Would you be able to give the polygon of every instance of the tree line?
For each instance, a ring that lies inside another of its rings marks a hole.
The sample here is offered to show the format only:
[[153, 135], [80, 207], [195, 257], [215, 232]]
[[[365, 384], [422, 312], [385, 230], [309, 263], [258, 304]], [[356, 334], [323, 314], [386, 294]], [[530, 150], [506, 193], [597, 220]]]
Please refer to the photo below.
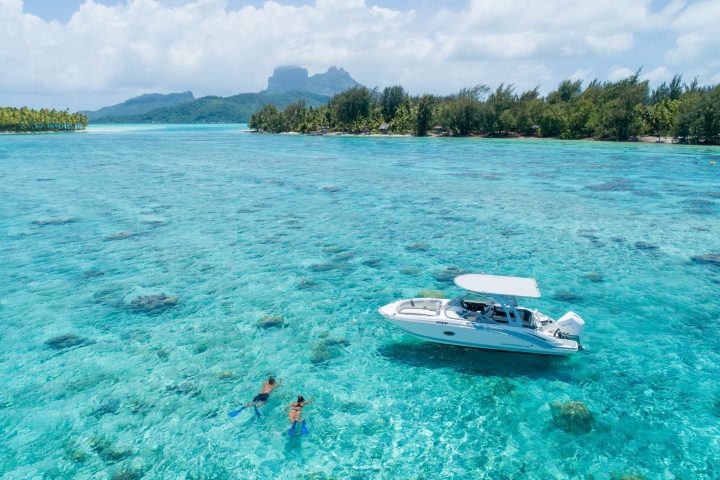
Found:
[[6, 107], [0, 107], [0, 131], [19, 132], [65, 131], [70, 131], [84, 129], [88, 124], [88, 119], [84, 114], [52, 109], [44, 109], [36, 110], [25, 107], [20, 108]]
[[484, 85], [478, 85], [447, 96], [424, 95], [414, 96], [398, 85], [387, 87], [382, 90], [356, 87], [334, 96], [327, 105], [315, 108], [307, 107], [303, 101], [294, 102], [281, 111], [271, 104], [265, 105], [251, 116], [248, 127], [256, 130], [276, 133], [292, 131], [304, 133], [338, 131], [354, 133], [385, 132], [423, 136], [432, 133], [455, 136], [479, 135], [498, 136], [516, 135], [570, 139], [593, 138], [603, 140], [627, 141], [642, 136], [673, 137], [683, 143], [720, 143], [720, 85], [700, 86], [696, 80], [686, 84], [679, 75], [651, 90], [647, 80], [641, 80], [639, 71], [629, 77], [615, 81], [592, 81], [584, 87], [580, 80], [566, 80], [546, 96], [541, 96], [537, 87], [523, 92], [517, 91], [513, 85], [503, 84], [494, 89]]

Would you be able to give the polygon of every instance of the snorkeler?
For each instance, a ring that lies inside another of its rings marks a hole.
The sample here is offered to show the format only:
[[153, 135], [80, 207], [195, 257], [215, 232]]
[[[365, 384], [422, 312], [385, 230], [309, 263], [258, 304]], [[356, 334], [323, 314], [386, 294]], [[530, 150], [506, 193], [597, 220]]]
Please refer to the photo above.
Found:
[[290, 409], [289, 416], [290, 421], [292, 424], [288, 432], [288, 436], [294, 436], [296, 427], [299, 421], [301, 424], [301, 434], [305, 435], [309, 434], [305, 420], [301, 420], [301, 416], [303, 408], [311, 403], [314, 400], [306, 401], [302, 395], [298, 395], [297, 401], [287, 405]]
[[248, 407], [252, 405], [256, 416], [260, 417], [260, 413], [257, 407], [264, 405], [268, 401], [270, 394], [273, 390], [281, 385], [282, 379], [276, 381], [273, 375], [269, 375], [268, 379], [263, 384], [261, 390], [252, 400], [252, 401], [245, 404], [240, 409], [230, 412], [228, 416], [234, 417]]

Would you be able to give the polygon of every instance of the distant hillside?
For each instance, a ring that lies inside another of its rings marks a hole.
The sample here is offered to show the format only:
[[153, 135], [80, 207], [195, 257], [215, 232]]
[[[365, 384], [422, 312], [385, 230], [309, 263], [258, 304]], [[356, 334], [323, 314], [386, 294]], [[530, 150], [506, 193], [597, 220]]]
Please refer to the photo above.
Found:
[[342, 68], [332, 67], [322, 74], [315, 74], [309, 78], [307, 69], [296, 66], [283, 66], [275, 69], [272, 76], [268, 78], [268, 86], [266, 92], [277, 93], [292, 91], [303, 91], [331, 97], [336, 94], [356, 86], [361, 85], [351, 77], [348, 72]]
[[89, 120], [95, 122], [100, 121], [106, 117], [116, 117], [132, 115], [140, 115], [160, 108], [171, 107], [196, 100], [191, 91], [186, 92], [165, 94], [145, 94], [125, 101], [119, 104], [102, 108], [96, 111], [88, 111], [80, 112], [85, 114]]
[[309, 76], [307, 69], [295, 66], [278, 67], [269, 79], [267, 89], [258, 93], [243, 93], [228, 97], [207, 96], [195, 100], [191, 92], [165, 94], [148, 94], [130, 99], [120, 104], [85, 113], [91, 123], [246, 123], [252, 114], [266, 104], [272, 104], [281, 109], [298, 100], [304, 100], [307, 107], [317, 107], [326, 104], [333, 95], [359, 85], [343, 68], [331, 67], [325, 73]]
[[207, 96], [195, 100], [170, 107], [160, 108], [137, 115], [106, 116], [96, 120], [92, 123], [246, 123], [252, 114], [266, 104], [271, 103], [282, 109], [291, 103], [303, 99], [308, 107], [317, 107], [327, 103], [330, 97], [306, 92], [294, 91], [275, 93], [265, 91], [258, 93], [244, 93], [228, 97]]

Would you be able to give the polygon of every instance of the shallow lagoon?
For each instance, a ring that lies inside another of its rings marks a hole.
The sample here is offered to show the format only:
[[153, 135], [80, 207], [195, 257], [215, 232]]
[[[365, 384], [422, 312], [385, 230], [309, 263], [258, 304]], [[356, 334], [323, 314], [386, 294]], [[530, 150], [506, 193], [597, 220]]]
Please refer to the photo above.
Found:
[[[281, 136], [244, 134], [241, 126], [105, 126], [70, 135], [7, 135], [0, 139], [0, 381], [0, 471], [5, 479], [50, 478], [356, 478], [568, 478], [602, 479], [632, 474], [653, 478], [719, 478], [720, 468], [720, 265], [693, 261], [692, 256], [720, 252], [720, 169], [707, 163], [720, 160], [719, 148], [558, 141]], [[586, 350], [569, 360], [452, 348], [416, 341], [384, 323], [376, 307], [426, 288], [453, 294], [452, 269], [537, 277], [544, 297], [529, 304], [557, 318], [570, 308], [586, 318]], [[590, 431], [567, 431], [552, 417], [552, 401], [583, 401], [594, 415]], [[285, 380], [257, 420], [247, 411], [232, 420], [226, 414], [254, 394], [268, 371]], [[311, 436], [288, 439], [285, 406], [298, 392], [317, 399], [306, 411]], [[267, 315], [284, 317], [284, 325], [260, 329], [255, 322]]]

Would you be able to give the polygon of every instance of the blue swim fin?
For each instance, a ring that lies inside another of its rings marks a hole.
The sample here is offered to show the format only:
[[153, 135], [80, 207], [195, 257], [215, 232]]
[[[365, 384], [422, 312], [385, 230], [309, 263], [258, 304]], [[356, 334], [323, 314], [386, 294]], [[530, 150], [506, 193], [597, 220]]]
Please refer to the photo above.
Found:
[[290, 428], [287, 433], [288, 433], [289, 436], [292, 437], [295, 435], [295, 431], [297, 423], [298, 422], [293, 422], [292, 426]]
[[238, 415], [240, 413], [245, 410], [246, 407], [244, 406], [239, 409], [229, 412], [229, 414], [227, 414], [231, 417], [234, 417]]
[[253, 405], [254, 411], [256, 416], [259, 417], [261, 416], [260, 412], [257, 407], [258, 406]]
[[303, 435], [307, 435], [310, 433], [308, 429], [307, 428], [305, 420], [303, 420], [301, 424], [301, 434]]

